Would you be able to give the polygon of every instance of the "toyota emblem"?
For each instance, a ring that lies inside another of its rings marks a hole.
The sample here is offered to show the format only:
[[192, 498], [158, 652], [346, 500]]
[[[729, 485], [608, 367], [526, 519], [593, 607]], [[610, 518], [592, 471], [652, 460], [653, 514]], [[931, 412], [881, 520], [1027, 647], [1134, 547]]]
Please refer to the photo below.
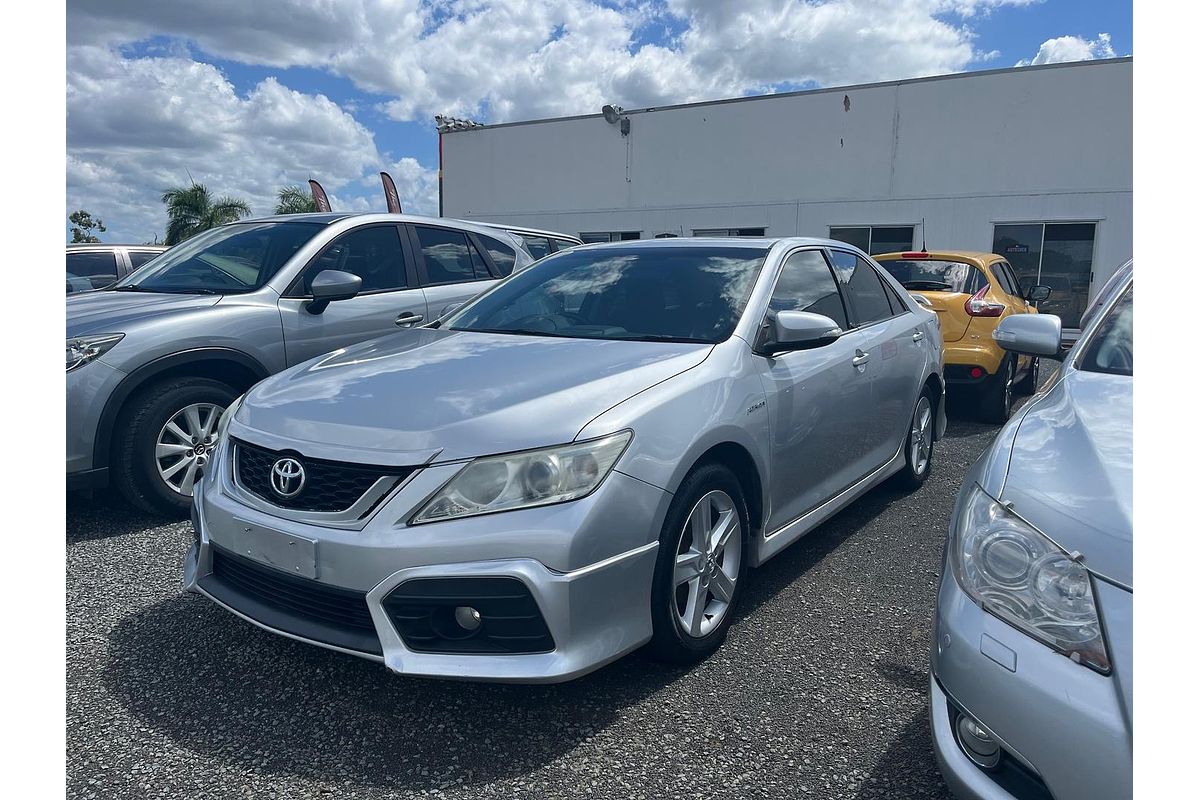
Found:
[[297, 459], [286, 457], [277, 460], [271, 468], [270, 482], [272, 490], [282, 498], [291, 498], [299, 494], [305, 485], [306, 475], [304, 467]]

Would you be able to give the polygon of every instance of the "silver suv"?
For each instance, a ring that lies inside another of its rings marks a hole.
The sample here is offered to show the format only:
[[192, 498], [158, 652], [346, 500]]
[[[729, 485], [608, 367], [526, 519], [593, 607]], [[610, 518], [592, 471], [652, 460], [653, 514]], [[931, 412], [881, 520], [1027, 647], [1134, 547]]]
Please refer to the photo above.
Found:
[[404, 674], [519, 681], [565, 681], [647, 643], [665, 660], [702, 659], [723, 641], [747, 573], [892, 474], [914, 488], [929, 474], [935, 440], [944, 428], [941, 342], [937, 320], [862, 252], [832, 240], [798, 239], [671, 239], [584, 246], [548, 256], [434, 324], [312, 360], [258, 384], [221, 418], [219, 446], [197, 487], [192, 516], [197, 540], [186, 559], [184, 585], [271, 631], [372, 659]]
[[228, 404], [261, 378], [324, 353], [430, 320], [491, 285], [494, 280], [533, 262], [517, 238], [501, 230], [457, 221], [389, 214], [300, 214], [244, 221], [211, 230], [179, 245], [107, 290], [67, 296], [67, 488], [94, 490], [111, 482], [136, 506], [163, 513], [186, 514], [194, 480], [216, 443], [216, 423]]

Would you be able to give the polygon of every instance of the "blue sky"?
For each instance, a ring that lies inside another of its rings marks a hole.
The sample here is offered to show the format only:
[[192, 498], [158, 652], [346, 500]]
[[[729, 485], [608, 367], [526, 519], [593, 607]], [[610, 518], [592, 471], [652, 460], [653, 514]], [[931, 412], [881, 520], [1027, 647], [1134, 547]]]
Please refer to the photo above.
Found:
[[1038, 63], [1132, 54], [1132, 3], [1103, 0], [685, 0], [397, 0], [343, 0], [331, 5], [312, 0], [207, 0], [204, 16], [193, 14], [187, 4], [139, 0], [72, 0], [68, 5], [68, 211], [82, 207], [103, 218], [115, 237], [141, 241], [161, 232], [164, 222], [158, 194], [190, 173], [214, 191], [248, 198], [256, 213], [269, 213], [277, 187], [319, 177], [340, 207], [366, 209], [382, 205], [375, 172], [387, 168], [396, 178], [407, 208], [436, 213], [437, 138], [432, 116], [443, 112], [489, 122], [595, 112], [603, 102], [640, 106]]

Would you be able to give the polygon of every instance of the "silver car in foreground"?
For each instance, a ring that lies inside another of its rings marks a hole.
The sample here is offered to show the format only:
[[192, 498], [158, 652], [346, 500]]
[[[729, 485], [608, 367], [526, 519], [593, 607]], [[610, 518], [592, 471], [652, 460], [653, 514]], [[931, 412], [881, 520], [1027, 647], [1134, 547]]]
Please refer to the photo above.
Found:
[[[1127, 266], [1115, 285], [1105, 288], [1092, 320], [1045, 389], [1015, 415], [967, 475], [952, 519], [935, 620], [929, 704], [935, 749], [946, 783], [959, 797], [998, 800], [1051, 797], [1057, 800], [1124, 798], [1132, 795], [1132, 455], [1133, 307], [1132, 268]], [[1061, 358], [1059, 318], [1040, 314], [1006, 318], [993, 335], [1008, 350], [1048, 358]]]
[[929, 473], [934, 441], [944, 428], [941, 344], [937, 320], [862, 252], [842, 243], [815, 239], [744, 240], [676, 239], [579, 247], [547, 258], [502, 282], [434, 326], [403, 332], [317, 358], [259, 383], [223, 415], [216, 453], [196, 491], [193, 514], [196, 542], [185, 559], [184, 586], [272, 632], [379, 661], [404, 674], [507, 681], [559, 681], [586, 673], [648, 642], [662, 658], [685, 662], [707, 656], [724, 638], [747, 572], [892, 474], [916, 487]]

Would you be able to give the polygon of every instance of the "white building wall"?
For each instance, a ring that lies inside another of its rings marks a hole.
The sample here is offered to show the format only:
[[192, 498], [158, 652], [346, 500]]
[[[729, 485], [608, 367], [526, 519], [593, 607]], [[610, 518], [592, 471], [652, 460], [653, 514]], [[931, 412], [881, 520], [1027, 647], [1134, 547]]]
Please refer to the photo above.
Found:
[[689, 234], [699, 228], [765, 227], [767, 235], [828, 235], [830, 226], [906, 224], [924, 225], [930, 248], [991, 250], [994, 223], [1008, 222], [1098, 221], [1093, 289], [1132, 254], [1132, 59], [1003, 70], [629, 112], [631, 131], [627, 138], [599, 115], [493, 126], [443, 134], [444, 215], [571, 232], [639, 230], [644, 239], [661, 232]]

